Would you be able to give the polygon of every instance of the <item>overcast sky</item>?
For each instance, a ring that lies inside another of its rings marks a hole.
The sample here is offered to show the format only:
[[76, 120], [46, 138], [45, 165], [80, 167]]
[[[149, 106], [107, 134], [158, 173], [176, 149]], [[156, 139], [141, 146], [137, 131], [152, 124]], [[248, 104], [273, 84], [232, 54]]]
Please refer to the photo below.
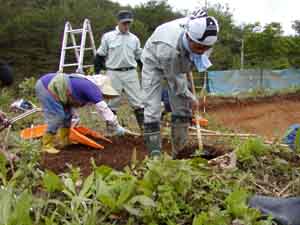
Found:
[[[234, 16], [234, 19], [237, 24], [257, 22], [257, 21], [264, 25], [264, 24], [272, 22], [280, 22], [286, 34], [295, 34], [291, 27], [291, 22], [294, 20], [300, 20], [300, 0], [207, 0], [210, 4], [219, 3], [223, 5], [228, 4]], [[197, 7], [201, 7], [205, 5], [205, 0], [168, 0], [168, 3], [176, 9], [179, 10], [183, 10], [185, 9], [192, 10]], [[133, 6], [138, 4], [147, 2], [147, 0], [112, 0], [118, 2], [122, 5], [126, 5], [129, 4]]]

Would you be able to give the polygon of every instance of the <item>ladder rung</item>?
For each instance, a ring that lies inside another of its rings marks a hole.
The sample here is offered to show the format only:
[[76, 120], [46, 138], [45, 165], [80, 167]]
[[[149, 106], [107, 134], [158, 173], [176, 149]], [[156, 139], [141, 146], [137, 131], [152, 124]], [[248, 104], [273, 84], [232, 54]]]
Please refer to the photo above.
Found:
[[[73, 49], [80, 49], [80, 46], [76, 45], [78, 46], [68, 46], [64, 48], [64, 50]], [[84, 48], [84, 50], [93, 50], [93, 48], [91, 47], [89, 48]]]
[[[62, 71], [64, 67], [77, 67], [77, 70], [83, 70], [83, 68], [89, 68], [95, 66], [93, 65], [83, 65], [83, 57], [84, 51], [86, 51], [91, 50], [95, 52], [95, 46], [90, 46], [94, 44], [94, 40], [92, 34], [91, 26], [89, 20], [85, 20], [82, 28], [76, 29], [72, 28], [70, 23], [66, 23], [65, 26], [63, 41], [63, 45], [61, 50], [60, 69]], [[66, 49], [67, 50], [71, 50], [73, 49], [75, 50], [76, 58], [79, 61], [75, 63], [66, 63], [65, 65], [65, 56], [67, 53]], [[83, 44], [83, 39], [86, 41], [83, 37], [83, 35], [87, 35], [86, 39], [87, 38], [90, 37], [90, 41], [91, 41], [89, 46], [85, 47], [86, 42], [84, 43]], [[75, 37], [76, 38], [73, 34], [77, 34], [81, 35], [81, 41], [78, 46], [75, 41]], [[72, 44], [68, 46], [68, 41], [69, 35], [67, 34], [71, 34], [72, 42], [73, 40], [73, 46]]]
[[74, 46], [68, 46], [63, 49], [67, 49], [65, 50], [69, 49], [77, 49], [81, 47], [78, 45]]
[[93, 67], [95, 65], [83, 65], [83, 68]]
[[78, 66], [78, 63], [72, 63], [70, 64], [64, 64], [63, 67], [69, 67], [74, 66]]
[[69, 30], [66, 32], [76, 34], [84, 32], [83, 31], [83, 29], [72, 29], [74, 30]]

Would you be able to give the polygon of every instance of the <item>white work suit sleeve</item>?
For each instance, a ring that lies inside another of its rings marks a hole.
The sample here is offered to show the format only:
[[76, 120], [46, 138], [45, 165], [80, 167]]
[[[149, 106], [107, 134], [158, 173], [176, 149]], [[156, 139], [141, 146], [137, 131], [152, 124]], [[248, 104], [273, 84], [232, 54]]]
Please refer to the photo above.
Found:
[[135, 58], [136, 60], [140, 60], [141, 58], [142, 50], [140, 41], [137, 37], [137, 46], [135, 52]]
[[100, 56], [107, 56], [108, 52], [108, 47], [107, 36], [104, 34], [102, 37], [100, 46], [99, 47], [97, 50], [97, 54]]
[[115, 115], [114, 114], [108, 106], [105, 101], [101, 101], [96, 104], [96, 109], [97, 111], [104, 120], [109, 122], [113, 124], [118, 124], [117, 116]]
[[176, 67], [182, 62], [178, 62], [179, 59], [177, 55], [178, 55], [178, 51], [166, 45], [160, 45], [157, 51], [159, 55], [159, 63], [161, 66], [160, 70], [161, 69], [163, 70], [170, 85], [177, 95], [191, 99], [193, 101], [197, 101], [197, 97], [193, 95], [189, 88], [189, 82], [187, 78], [187, 74], [185, 73], [177, 73], [178, 69]]

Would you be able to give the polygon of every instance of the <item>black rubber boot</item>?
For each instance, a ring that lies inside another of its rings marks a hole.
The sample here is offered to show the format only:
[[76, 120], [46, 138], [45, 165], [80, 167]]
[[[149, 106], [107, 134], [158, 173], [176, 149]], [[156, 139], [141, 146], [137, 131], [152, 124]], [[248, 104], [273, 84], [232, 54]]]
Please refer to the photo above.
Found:
[[250, 207], [258, 209], [265, 215], [272, 216], [273, 220], [280, 225], [300, 225], [300, 197], [283, 198], [269, 197], [265, 196], [255, 195], [250, 199], [249, 204]]
[[180, 116], [176, 116], [172, 115], [171, 134], [172, 154], [172, 158], [175, 159], [177, 158], [178, 153], [180, 153], [187, 144], [188, 142], [188, 128], [190, 124], [191, 118], [187, 117]]
[[143, 132], [144, 128], [144, 110], [145, 109], [142, 108], [138, 109], [134, 110], [134, 111], [136, 118], [138, 124], [141, 131]]
[[160, 123], [158, 122], [155, 122], [151, 123], [145, 123], [144, 126], [144, 141], [147, 148], [150, 153], [151, 158], [156, 158], [160, 156], [161, 152], [161, 146], [160, 127]]

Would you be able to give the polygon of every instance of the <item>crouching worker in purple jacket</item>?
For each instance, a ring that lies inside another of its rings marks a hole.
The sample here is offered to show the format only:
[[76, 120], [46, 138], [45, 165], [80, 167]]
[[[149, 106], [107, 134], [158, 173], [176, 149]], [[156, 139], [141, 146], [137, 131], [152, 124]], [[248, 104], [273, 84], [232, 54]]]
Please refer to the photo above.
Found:
[[36, 84], [36, 94], [42, 106], [45, 120], [48, 126], [47, 131], [43, 137], [42, 142], [42, 151], [53, 154], [59, 153], [59, 149], [56, 148], [55, 140], [57, 138], [60, 148], [70, 144], [69, 137], [73, 108], [80, 107], [90, 104], [94, 104], [101, 117], [107, 122], [109, 130], [113, 135], [125, 135], [125, 130], [118, 122], [117, 118], [109, 108], [103, 98], [109, 98], [120, 95], [111, 87], [110, 79], [102, 75], [86, 76], [78, 74], [50, 73], [41, 77]]

